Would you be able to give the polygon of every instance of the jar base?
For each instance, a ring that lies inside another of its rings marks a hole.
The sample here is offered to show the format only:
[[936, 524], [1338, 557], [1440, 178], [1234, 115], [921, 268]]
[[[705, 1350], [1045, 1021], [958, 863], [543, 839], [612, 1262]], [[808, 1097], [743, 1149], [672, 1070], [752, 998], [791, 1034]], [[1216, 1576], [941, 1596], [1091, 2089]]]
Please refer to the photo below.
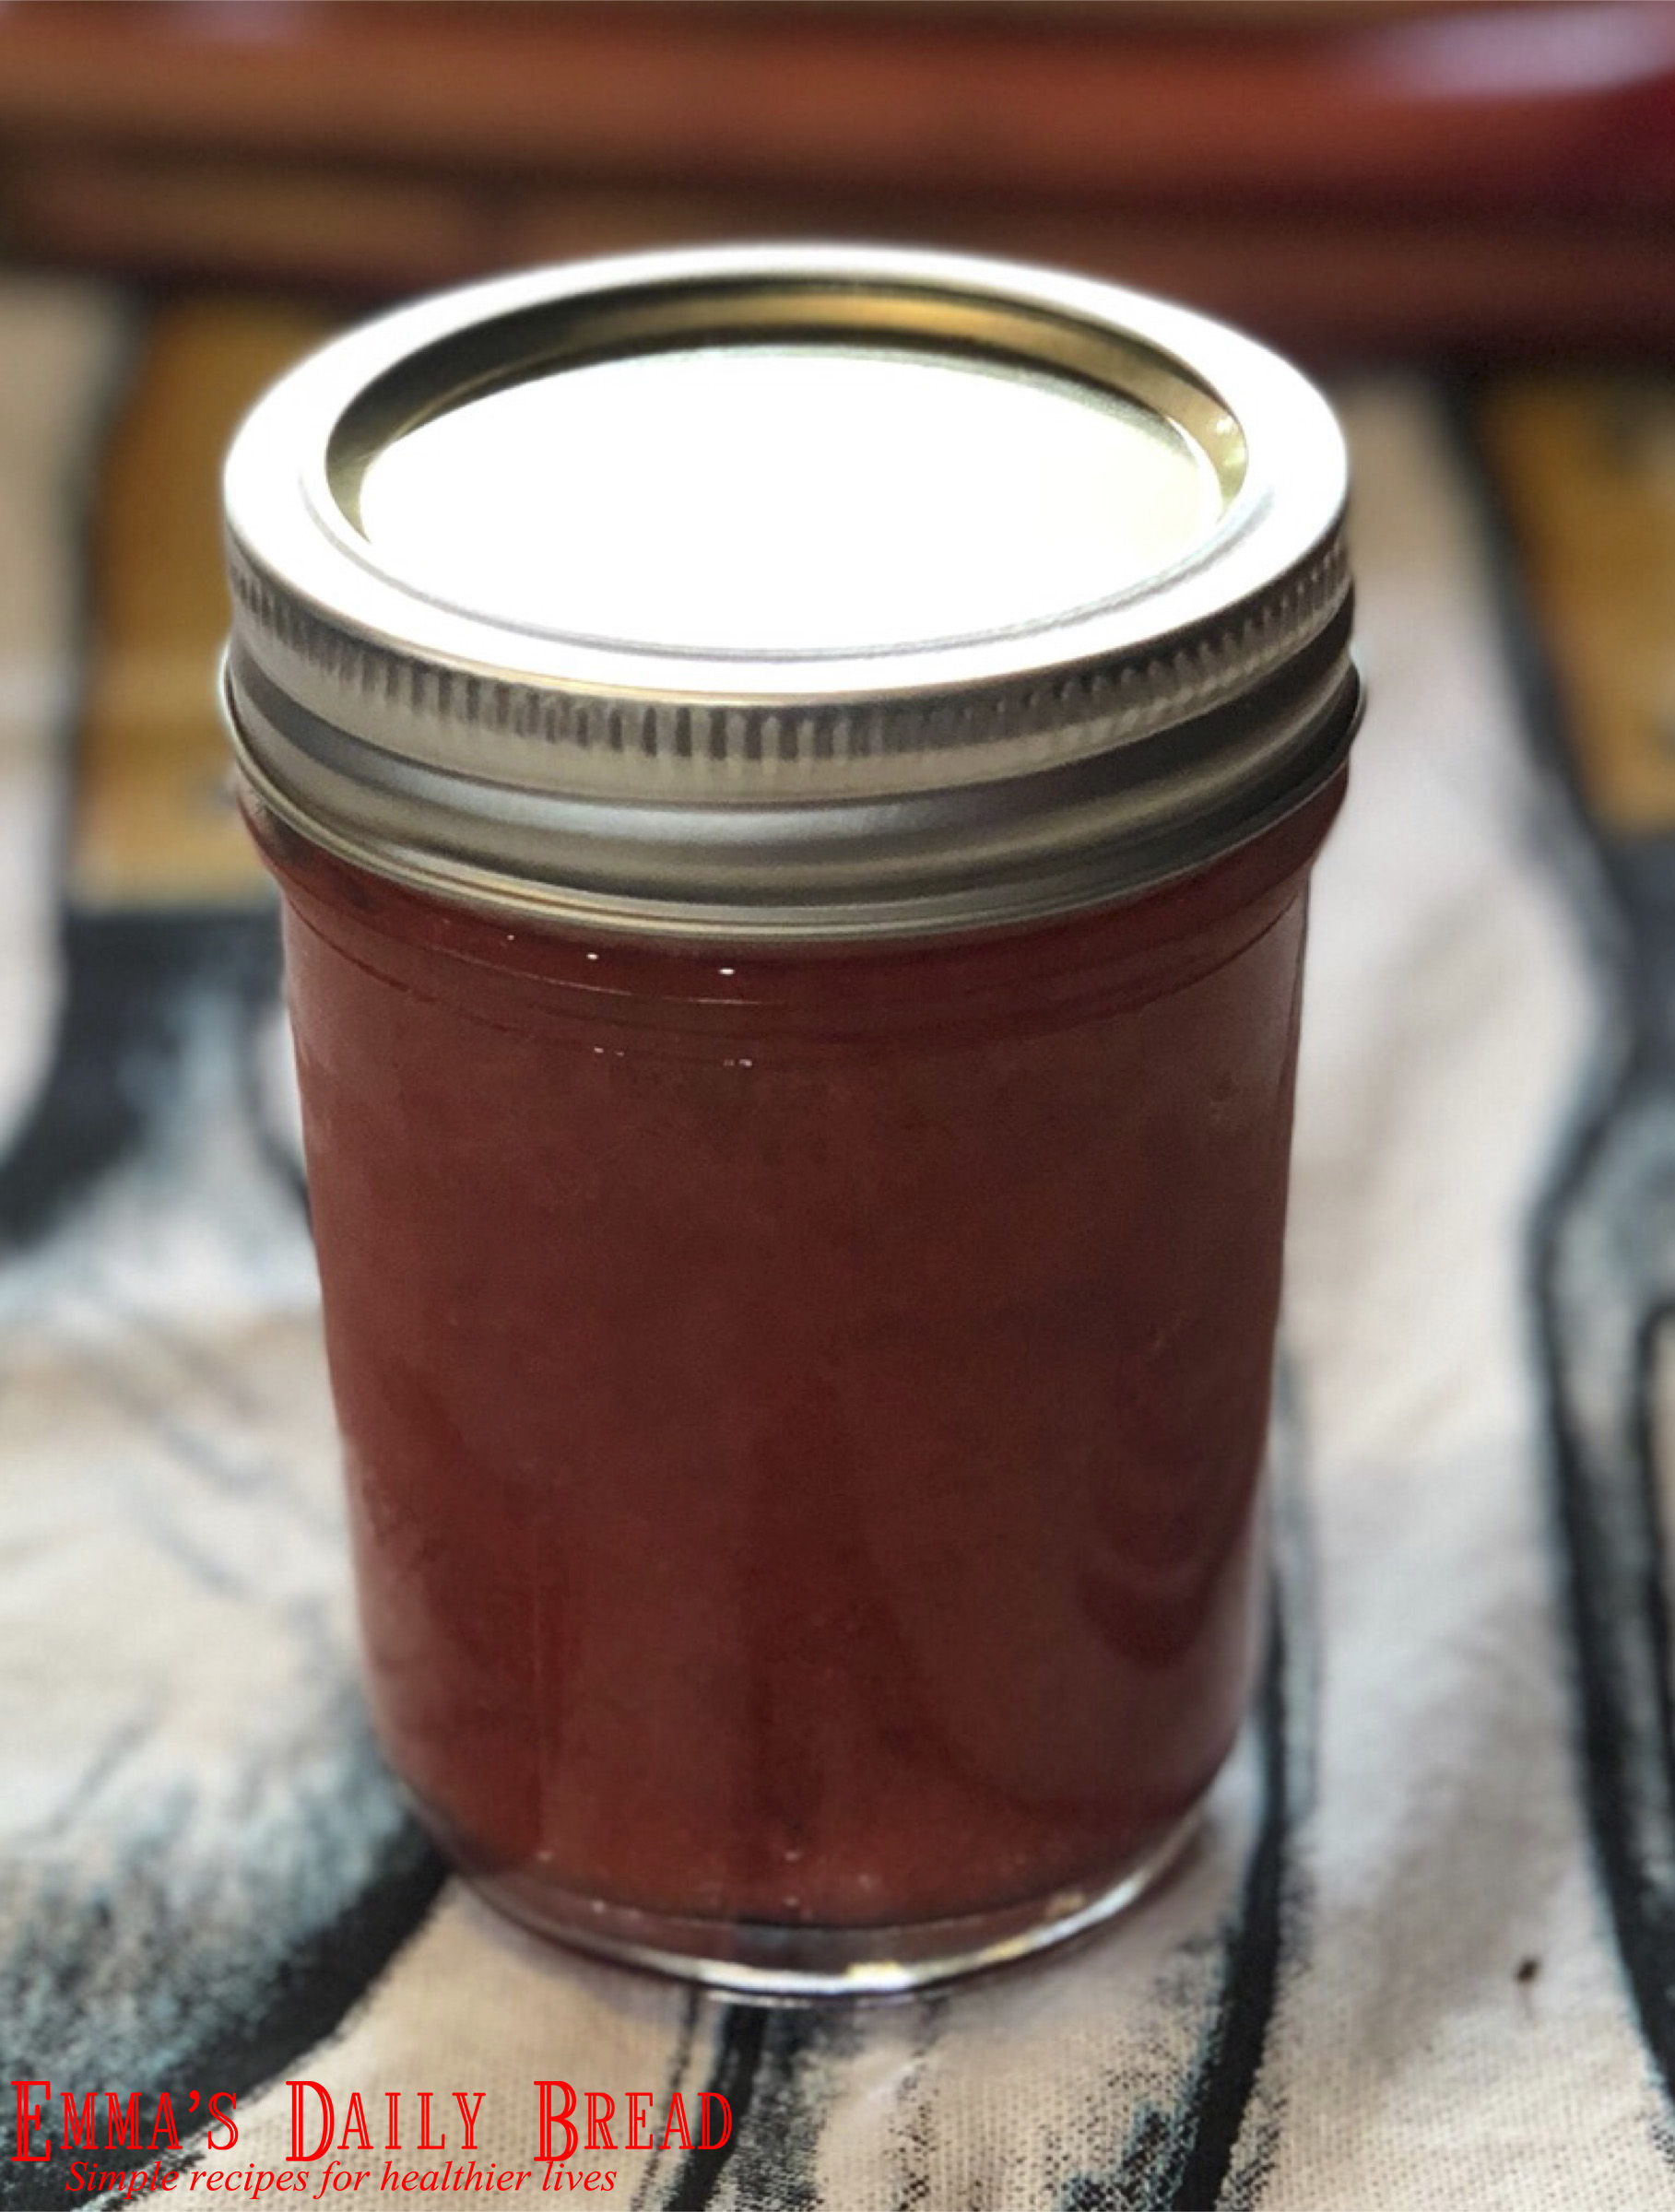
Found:
[[1097, 1879], [988, 1912], [891, 1925], [838, 1927], [667, 1915], [574, 1897], [526, 1870], [467, 1871], [466, 1879], [485, 1902], [542, 1936], [607, 1959], [759, 2001], [898, 1994], [997, 1968], [1080, 1936], [1137, 1903], [1170, 1873], [1197, 1832], [1204, 1810], [1200, 1802], [1159, 1841]]

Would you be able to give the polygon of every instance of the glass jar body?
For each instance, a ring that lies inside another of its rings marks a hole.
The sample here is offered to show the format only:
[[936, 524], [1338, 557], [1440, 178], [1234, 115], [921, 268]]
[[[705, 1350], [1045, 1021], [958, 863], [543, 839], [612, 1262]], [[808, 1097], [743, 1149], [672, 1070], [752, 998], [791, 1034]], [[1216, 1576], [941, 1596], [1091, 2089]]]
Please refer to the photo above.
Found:
[[1249, 1695], [1263, 1616], [1261, 1476], [1279, 1297], [1308, 868], [1341, 794], [1342, 776], [1301, 812], [1195, 877], [1102, 912], [986, 937], [879, 949], [687, 949], [522, 927], [407, 893], [328, 858], [258, 812], [254, 824], [284, 891], [287, 962], [331, 1371], [345, 1449], [370, 1698], [386, 1751], [432, 1832], [492, 1900], [554, 1936], [725, 1983], [779, 1989], [901, 1986], [1046, 1942], [1115, 1908], [1169, 1857], [1232, 1744]]

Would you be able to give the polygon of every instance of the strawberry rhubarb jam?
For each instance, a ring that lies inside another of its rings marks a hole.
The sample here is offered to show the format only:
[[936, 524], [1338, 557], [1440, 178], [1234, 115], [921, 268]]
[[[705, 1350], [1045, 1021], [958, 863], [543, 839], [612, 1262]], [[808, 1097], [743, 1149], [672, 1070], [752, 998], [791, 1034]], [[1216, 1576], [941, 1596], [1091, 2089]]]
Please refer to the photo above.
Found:
[[1048, 1943], [1138, 1896], [1185, 1834], [1241, 1724], [1263, 1625], [1262, 1462], [1278, 1304], [1308, 870], [1339, 800], [1359, 691], [1349, 654], [1341, 442], [1313, 388], [1261, 347], [1180, 309], [1041, 270], [910, 253], [802, 248], [676, 254], [547, 270], [420, 303], [335, 343], [277, 385], [240, 432], [226, 480], [234, 621], [224, 684], [247, 816], [278, 880], [332, 1382], [343, 1436], [369, 1692], [382, 1739], [421, 1818], [487, 1897], [560, 1939], [716, 1982], [784, 1991], [907, 1986]]

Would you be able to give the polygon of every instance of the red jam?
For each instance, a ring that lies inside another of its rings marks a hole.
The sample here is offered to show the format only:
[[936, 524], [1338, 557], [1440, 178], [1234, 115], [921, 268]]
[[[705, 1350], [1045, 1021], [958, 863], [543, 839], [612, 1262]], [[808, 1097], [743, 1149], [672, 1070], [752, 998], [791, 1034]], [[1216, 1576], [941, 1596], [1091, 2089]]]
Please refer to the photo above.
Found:
[[1117, 1878], [1182, 1822], [1227, 1753], [1247, 1697], [1263, 1607], [1260, 1481], [1280, 1284], [1307, 870], [1341, 794], [1342, 776], [1279, 827], [1185, 879], [1105, 910], [1022, 931], [877, 950], [696, 950], [559, 934], [448, 907], [336, 862], [261, 815], [256, 826], [281, 882], [310, 1179], [374, 1712], [392, 1761], [446, 1846], [517, 1912], [562, 1929], [579, 1900], [684, 1918], [859, 1928], [971, 1915]]

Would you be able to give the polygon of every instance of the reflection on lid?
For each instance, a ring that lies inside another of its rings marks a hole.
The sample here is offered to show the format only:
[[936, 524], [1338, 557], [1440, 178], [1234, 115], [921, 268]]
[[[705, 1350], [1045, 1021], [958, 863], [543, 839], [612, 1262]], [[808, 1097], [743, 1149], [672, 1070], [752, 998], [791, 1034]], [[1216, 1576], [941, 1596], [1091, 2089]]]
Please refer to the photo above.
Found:
[[359, 483], [359, 524], [386, 572], [449, 606], [549, 634], [702, 652], [872, 652], [1014, 629], [1113, 599], [1167, 568], [1214, 532], [1225, 501], [1216, 461], [1174, 421], [1134, 401], [1065, 379], [947, 354], [807, 344], [714, 346], [622, 358], [549, 372], [464, 402], [401, 436], [371, 461]]

